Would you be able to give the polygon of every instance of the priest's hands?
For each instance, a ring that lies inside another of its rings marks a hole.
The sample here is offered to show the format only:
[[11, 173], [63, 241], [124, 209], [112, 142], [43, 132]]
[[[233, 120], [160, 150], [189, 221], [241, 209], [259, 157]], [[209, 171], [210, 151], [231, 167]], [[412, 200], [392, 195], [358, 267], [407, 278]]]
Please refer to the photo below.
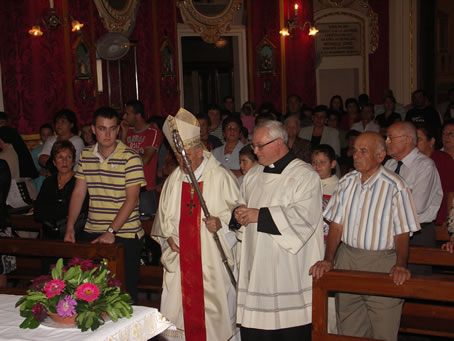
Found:
[[393, 281], [396, 285], [402, 285], [406, 280], [410, 279], [411, 275], [410, 271], [405, 267], [403, 266], [398, 265], [394, 265], [391, 270], [389, 275], [392, 277]]
[[235, 218], [241, 225], [246, 226], [251, 223], [258, 223], [259, 209], [251, 208], [246, 207], [248, 206], [243, 205], [235, 209], [234, 214]]
[[212, 217], [208, 218], [203, 218], [203, 220], [205, 223], [208, 230], [213, 233], [217, 232], [222, 226], [220, 219], [217, 217]]
[[318, 279], [322, 277], [325, 272], [328, 272], [332, 270], [334, 266], [333, 262], [324, 260], [320, 261], [319, 261], [312, 266], [309, 270], [309, 275], [311, 275], [316, 279]]
[[179, 247], [175, 242], [172, 237], [169, 237], [167, 240], [168, 243], [172, 251], [179, 253], [180, 252], [180, 248]]

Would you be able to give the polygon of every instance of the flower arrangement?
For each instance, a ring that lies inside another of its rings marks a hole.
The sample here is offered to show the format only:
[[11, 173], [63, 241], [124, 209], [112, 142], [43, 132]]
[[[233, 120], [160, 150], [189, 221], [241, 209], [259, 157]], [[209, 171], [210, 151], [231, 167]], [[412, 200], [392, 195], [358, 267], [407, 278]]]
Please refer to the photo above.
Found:
[[20, 306], [20, 315], [25, 318], [19, 328], [37, 328], [47, 315], [52, 313], [62, 317], [74, 317], [78, 328], [84, 331], [89, 329], [94, 330], [104, 323], [103, 315], [107, 315], [115, 322], [122, 317], [130, 318], [133, 311], [130, 296], [120, 291], [120, 282], [113, 277], [107, 267], [107, 262], [103, 261], [98, 265], [89, 260], [75, 258], [69, 261], [66, 268], [61, 257], [52, 270], [51, 275], [41, 276], [35, 279], [26, 294], [16, 303], [16, 307]]

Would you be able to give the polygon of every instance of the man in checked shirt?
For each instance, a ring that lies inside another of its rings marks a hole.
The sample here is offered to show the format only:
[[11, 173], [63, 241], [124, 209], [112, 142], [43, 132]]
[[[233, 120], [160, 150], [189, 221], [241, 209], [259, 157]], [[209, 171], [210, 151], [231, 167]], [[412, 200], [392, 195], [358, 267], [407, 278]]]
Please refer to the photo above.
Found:
[[[343, 177], [324, 212], [324, 217], [330, 222], [330, 226], [324, 260], [318, 262], [312, 266], [309, 273], [316, 278], [322, 277], [324, 273], [333, 269], [358, 270], [388, 273], [396, 285], [400, 285], [410, 278], [410, 273], [407, 268], [407, 263], [409, 236], [420, 228], [410, 188], [402, 178], [392, 171], [384, 168], [381, 164], [386, 154], [384, 140], [378, 133], [367, 132], [360, 135], [355, 141], [353, 154], [355, 170]], [[390, 340], [397, 340], [403, 300], [385, 297], [347, 294], [336, 294], [336, 308], [339, 333], [345, 335]]]

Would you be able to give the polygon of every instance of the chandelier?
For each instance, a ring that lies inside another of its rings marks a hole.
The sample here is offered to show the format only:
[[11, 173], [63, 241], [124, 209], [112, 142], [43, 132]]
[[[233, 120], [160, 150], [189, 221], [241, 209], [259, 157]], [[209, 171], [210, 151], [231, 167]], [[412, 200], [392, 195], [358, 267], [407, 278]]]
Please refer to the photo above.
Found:
[[[37, 18], [36, 22], [28, 32], [31, 36], [38, 37], [43, 35], [43, 31], [41, 29], [40, 22], [49, 30], [55, 30], [60, 26], [65, 24], [68, 21], [65, 17], [65, 21], [58, 15], [54, 6], [54, 0], [49, 0], [49, 8], [45, 10], [45, 15], [39, 18]], [[75, 20], [72, 16], [68, 16], [71, 21], [72, 32], [80, 31], [84, 25], [77, 20]]]
[[309, 21], [304, 22], [304, 24], [301, 24], [301, 21], [299, 16], [298, 15], [298, 11], [299, 7], [298, 4], [294, 4], [294, 14], [293, 18], [290, 18], [289, 8], [290, 6], [287, 7], [287, 19], [286, 24], [279, 32], [283, 37], [288, 36], [297, 28], [301, 30], [302, 31], [304, 31], [306, 27], [309, 27], [308, 31], [308, 35], [313, 36], [314, 36], [318, 33], [318, 29]]

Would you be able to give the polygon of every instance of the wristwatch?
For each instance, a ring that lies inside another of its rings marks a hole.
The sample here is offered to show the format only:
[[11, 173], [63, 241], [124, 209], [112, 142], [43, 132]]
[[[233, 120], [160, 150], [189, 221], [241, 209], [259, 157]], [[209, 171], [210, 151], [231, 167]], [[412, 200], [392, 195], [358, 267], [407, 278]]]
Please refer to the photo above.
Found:
[[107, 232], [109, 232], [113, 234], [115, 236], [117, 232], [118, 231], [115, 231], [110, 225], [107, 230]]

